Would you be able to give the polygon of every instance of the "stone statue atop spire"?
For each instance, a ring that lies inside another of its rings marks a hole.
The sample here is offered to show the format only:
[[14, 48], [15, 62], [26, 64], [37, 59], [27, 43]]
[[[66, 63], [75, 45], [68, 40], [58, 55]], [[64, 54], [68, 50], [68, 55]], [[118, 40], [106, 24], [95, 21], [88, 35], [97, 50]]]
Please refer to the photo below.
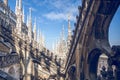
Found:
[[41, 46], [44, 46], [44, 35], [43, 37], [41, 30], [39, 35], [41, 36], [39, 36], [40, 38], [39, 42]]
[[32, 20], [32, 8], [29, 8], [29, 21], [31, 24]]
[[16, 16], [18, 13], [18, 9], [19, 5], [18, 0], [16, 0], [16, 5], [15, 10]]
[[71, 36], [72, 36], [70, 23], [70, 15], [68, 15], [68, 37], [67, 42], [68, 48], [70, 46]]
[[29, 21], [29, 17], [27, 13], [27, 19], [26, 24], [28, 27]]
[[62, 33], [62, 40], [65, 40], [64, 30], [64, 26], [63, 24]]
[[24, 7], [23, 8], [23, 13], [22, 18], [24, 24], [25, 22], [25, 18]]
[[19, 8], [22, 12], [22, 0], [19, 0]]
[[42, 35], [42, 46], [45, 47], [45, 37], [46, 36]]
[[29, 12], [28, 23], [28, 35], [31, 43], [32, 37], [32, 10], [33, 9], [29, 8]]
[[35, 16], [34, 27], [34, 40], [37, 41], [37, 37], [36, 26], [36, 18]]
[[22, 5], [22, 0], [16, 0], [16, 4], [15, 11], [17, 17], [17, 21], [16, 26], [17, 32], [21, 37], [22, 32], [22, 28], [23, 18]]
[[8, 0], [4, 0], [5, 7], [6, 6], [8, 6]]
[[16, 0], [16, 3], [15, 12], [17, 16], [19, 14], [22, 15], [22, 0]]

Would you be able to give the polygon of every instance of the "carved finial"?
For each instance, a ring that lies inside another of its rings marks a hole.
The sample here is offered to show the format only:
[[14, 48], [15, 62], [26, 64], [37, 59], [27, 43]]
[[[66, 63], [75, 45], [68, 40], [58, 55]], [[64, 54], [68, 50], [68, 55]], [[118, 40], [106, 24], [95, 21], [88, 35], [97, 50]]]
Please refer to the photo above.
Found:
[[4, 0], [4, 3], [7, 7], [8, 5], [8, 0]]
[[32, 15], [32, 8], [29, 8], [29, 18], [31, 21]]
[[15, 11], [16, 15], [18, 13], [18, 9], [19, 5], [18, 0], [16, 0], [16, 4]]
[[68, 35], [67, 44], [70, 45], [71, 35], [72, 33], [71, 32], [70, 19], [70, 13], [68, 16]]
[[28, 28], [28, 34], [30, 38], [30, 43], [32, 39], [32, 17], [31, 12], [31, 8], [29, 8], [29, 15]]
[[37, 41], [37, 37], [36, 26], [36, 18], [35, 16], [34, 27], [34, 40]]
[[24, 5], [23, 7], [23, 22], [25, 22], [25, 16], [24, 9]]
[[22, 0], [19, 0], [19, 9], [23, 10], [22, 9]]
[[63, 24], [62, 33], [62, 40], [64, 40], [64, 26]]
[[68, 20], [70, 20], [70, 16], [71, 17], [69, 13], [68, 15]]

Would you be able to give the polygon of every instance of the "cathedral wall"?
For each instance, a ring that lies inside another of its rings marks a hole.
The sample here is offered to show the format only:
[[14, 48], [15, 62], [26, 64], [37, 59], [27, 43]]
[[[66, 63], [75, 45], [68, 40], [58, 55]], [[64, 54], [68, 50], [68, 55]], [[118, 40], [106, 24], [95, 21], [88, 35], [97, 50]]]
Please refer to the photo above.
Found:
[[20, 65], [19, 64], [15, 64], [7, 67], [1, 68], [0, 69], [0, 70], [4, 71], [6, 73], [16, 79], [19, 80], [20, 74], [19, 75]]

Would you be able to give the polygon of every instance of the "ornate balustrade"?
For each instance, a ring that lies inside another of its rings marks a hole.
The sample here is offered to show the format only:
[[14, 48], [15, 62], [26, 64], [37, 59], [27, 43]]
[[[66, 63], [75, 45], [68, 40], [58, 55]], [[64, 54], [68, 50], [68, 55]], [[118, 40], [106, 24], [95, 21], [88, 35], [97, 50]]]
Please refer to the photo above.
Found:
[[12, 54], [1, 56], [0, 57], [0, 68], [7, 67], [11, 65], [19, 63], [20, 58], [19, 57], [17, 54], [14, 53]]

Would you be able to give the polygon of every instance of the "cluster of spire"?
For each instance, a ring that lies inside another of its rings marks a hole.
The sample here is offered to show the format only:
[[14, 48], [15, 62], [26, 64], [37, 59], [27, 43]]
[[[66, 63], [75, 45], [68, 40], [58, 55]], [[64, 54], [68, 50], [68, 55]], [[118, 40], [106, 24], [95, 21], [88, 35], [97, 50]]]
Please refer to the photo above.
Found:
[[[38, 42], [42, 45], [45, 46], [45, 41], [44, 37], [40, 31], [39, 29], [37, 34], [37, 25], [36, 18], [35, 18], [33, 26], [33, 31], [32, 28], [32, 8], [29, 8], [29, 15], [27, 15], [27, 19], [26, 23], [28, 30], [28, 36], [31, 42], [32, 38], [33, 40]], [[25, 17], [24, 12], [24, 8], [22, 8], [22, 0], [16, 0], [16, 2], [15, 13], [17, 17], [17, 21], [16, 24], [17, 22], [16, 26], [18, 33], [18, 34], [22, 34], [22, 29], [23, 25], [21, 24], [25, 23]], [[34, 38], [32, 35], [33, 32]]]
[[72, 39], [71, 35], [72, 36], [70, 23], [70, 14], [68, 17], [68, 36], [67, 43], [69, 47], [71, 43], [71, 37]]
[[59, 56], [57, 57], [64, 58], [65, 59], [69, 48], [71, 43], [71, 38], [72, 40], [71, 36], [72, 36], [70, 22], [70, 16], [68, 16], [68, 36], [66, 41], [65, 39], [64, 28], [64, 24], [62, 30], [62, 31], [60, 35], [60, 39], [58, 41], [57, 39], [55, 43], [53, 43], [53, 53], [55, 53], [55, 54]]
[[63, 24], [62, 32], [60, 34], [60, 38], [58, 40], [57, 39], [55, 43], [53, 43], [53, 52], [57, 54], [59, 54], [64, 53], [62, 48], [64, 48], [62, 47], [67, 45], [66, 42], [64, 32], [64, 26]]
[[[32, 38], [33, 40], [38, 42], [42, 45], [45, 45], [45, 41], [44, 37], [39, 29], [37, 32], [36, 18], [35, 18], [33, 26], [34, 27], [32, 31], [32, 10], [33, 9], [29, 8], [29, 15], [27, 15], [27, 19], [26, 23], [28, 30], [28, 36], [30, 39], [31, 42]], [[59, 39], [59, 41], [55, 41], [57, 42], [52, 46], [54, 46], [53, 49], [54, 52], [57, 53], [62, 53], [60, 52], [61, 50], [63, 54], [65, 52], [66, 54], [66, 50], [70, 48], [69, 47], [71, 43], [71, 35], [72, 37], [70, 22], [70, 16], [68, 16], [68, 35], [67, 40], [65, 40], [64, 29], [64, 25], [61, 33], [60, 41]], [[17, 17], [16, 26], [18, 33], [19, 34], [21, 35], [22, 33], [23, 22], [24, 24], [25, 22], [24, 7], [22, 9], [22, 0], [16, 0], [16, 2], [15, 13]], [[8, 0], [4, 0], [5, 5], [7, 6], [8, 4]], [[34, 34], [34, 38], [33, 38], [32, 33]], [[63, 50], [60, 49], [67, 49], [62, 51]]]

